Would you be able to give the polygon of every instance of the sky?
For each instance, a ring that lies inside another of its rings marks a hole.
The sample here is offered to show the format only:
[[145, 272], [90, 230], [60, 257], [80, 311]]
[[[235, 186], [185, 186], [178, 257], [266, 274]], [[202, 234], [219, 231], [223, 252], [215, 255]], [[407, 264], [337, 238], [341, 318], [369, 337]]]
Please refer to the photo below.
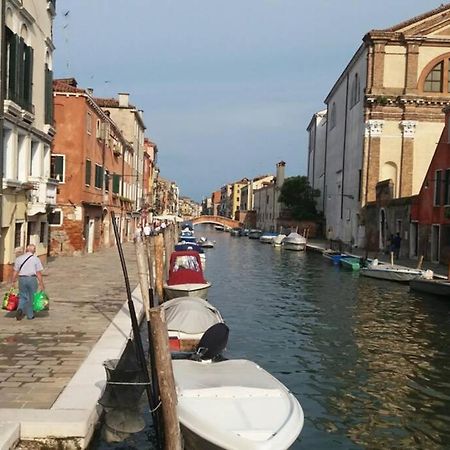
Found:
[[429, 0], [228, 0], [58, 0], [54, 29], [54, 74], [56, 78], [75, 77], [80, 88], [94, 88], [94, 96], [116, 98], [119, 92], [129, 92], [131, 104], [143, 110], [147, 136], [159, 146], [158, 163], [162, 177], [176, 182], [182, 195], [199, 201], [227, 183], [264, 174], [275, 174], [276, 162], [286, 161], [286, 176], [306, 175], [308, 137], [306, 129], [314, 113], [325, 108], [324, 100], [369, 30], [386, 28], [438, 7], [443, 1]]

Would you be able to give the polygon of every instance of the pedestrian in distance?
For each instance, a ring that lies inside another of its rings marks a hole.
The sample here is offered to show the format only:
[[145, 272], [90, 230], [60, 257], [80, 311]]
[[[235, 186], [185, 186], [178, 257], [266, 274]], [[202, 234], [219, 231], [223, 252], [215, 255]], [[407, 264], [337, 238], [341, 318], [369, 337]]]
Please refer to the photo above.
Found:
[[395, 259], [399, 259], [401, 244], [401, 240], [402, 240], [399, 232], [397, 232], [395, 236], [393, 238], [393, 247], [394, 255]]
[[149, 224], [147, 223], [146, 223], [143, 229], [143, 231], [145, 238], [147, 238], [151, 236], [152, 230]]
[[16, 320], [22, 320], [25, 314], [29, 320], [34, 319], [33, 306], [33, 298], [39, 287], [42, 292], [44, 289], [43, 277], [42, 275], [43, 267], [39, 258], [35, 256], [36, 248], [35, 244], [31, 244], [26, 247], [26, 252], [22, 255], [16, 258], [12, 280], [12, 286], [15, 287], [18, 278], [19, 298], [19, 303], [16, 315]]
[[138, 242], [142, 237], [142, 228], [140, 224], [138, 224], [135, 230], [133, 238], [134, 242]]

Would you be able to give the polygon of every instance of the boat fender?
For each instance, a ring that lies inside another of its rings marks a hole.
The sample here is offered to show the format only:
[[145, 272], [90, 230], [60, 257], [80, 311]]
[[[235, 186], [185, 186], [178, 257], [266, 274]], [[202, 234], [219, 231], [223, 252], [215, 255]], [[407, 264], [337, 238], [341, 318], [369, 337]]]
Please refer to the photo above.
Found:
[[423, 274], [423, 278], [428, 280], [432, 280], [434, 276], [434, 272], [431, 270], [430, 269], [426, 270]]

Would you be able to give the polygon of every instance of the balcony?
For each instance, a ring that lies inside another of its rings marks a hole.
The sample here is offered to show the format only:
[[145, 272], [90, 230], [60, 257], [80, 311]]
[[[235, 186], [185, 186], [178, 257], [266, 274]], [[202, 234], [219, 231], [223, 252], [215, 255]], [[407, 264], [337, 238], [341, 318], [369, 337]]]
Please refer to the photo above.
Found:
[[51, 179], [43, 179], [39, 177], [30, 177], [29, 181], [34, 184], [35, 188], [29, 192], [29, 199], [27, 207], [27, 214], [30, 216], [41, 213], [42, 214], [47, 213], [47, 206], [56, 206], [56, 196], [58, 181]]

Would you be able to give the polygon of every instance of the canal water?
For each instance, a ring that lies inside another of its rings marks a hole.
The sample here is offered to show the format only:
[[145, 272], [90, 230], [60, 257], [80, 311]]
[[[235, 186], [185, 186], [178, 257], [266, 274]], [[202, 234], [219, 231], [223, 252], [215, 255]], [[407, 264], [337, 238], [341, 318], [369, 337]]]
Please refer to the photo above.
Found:
[[[226, 357], [251, 359], [276, 376], [296, 395], [305, 412], [305, 423], [302, 433], [291, 449], [450, 449], [450, 302], [410, 292], [407, 285], [369, 279], [332, 265], [319, 254], [311, 252], [289, 252], [243, 237], [234, 237], [206, 226], [196, 228], [196, 236], [204, 235], [217, 242], [215, 248], [207, 250], [206, 278], [213, 283], [209, 299], [220, 311], [231, 330]], [[152, 430], [147, 429], [115, 448], [148, 448]], [[97, 441], [95, 449], [104, 449], [113, 447]]]

